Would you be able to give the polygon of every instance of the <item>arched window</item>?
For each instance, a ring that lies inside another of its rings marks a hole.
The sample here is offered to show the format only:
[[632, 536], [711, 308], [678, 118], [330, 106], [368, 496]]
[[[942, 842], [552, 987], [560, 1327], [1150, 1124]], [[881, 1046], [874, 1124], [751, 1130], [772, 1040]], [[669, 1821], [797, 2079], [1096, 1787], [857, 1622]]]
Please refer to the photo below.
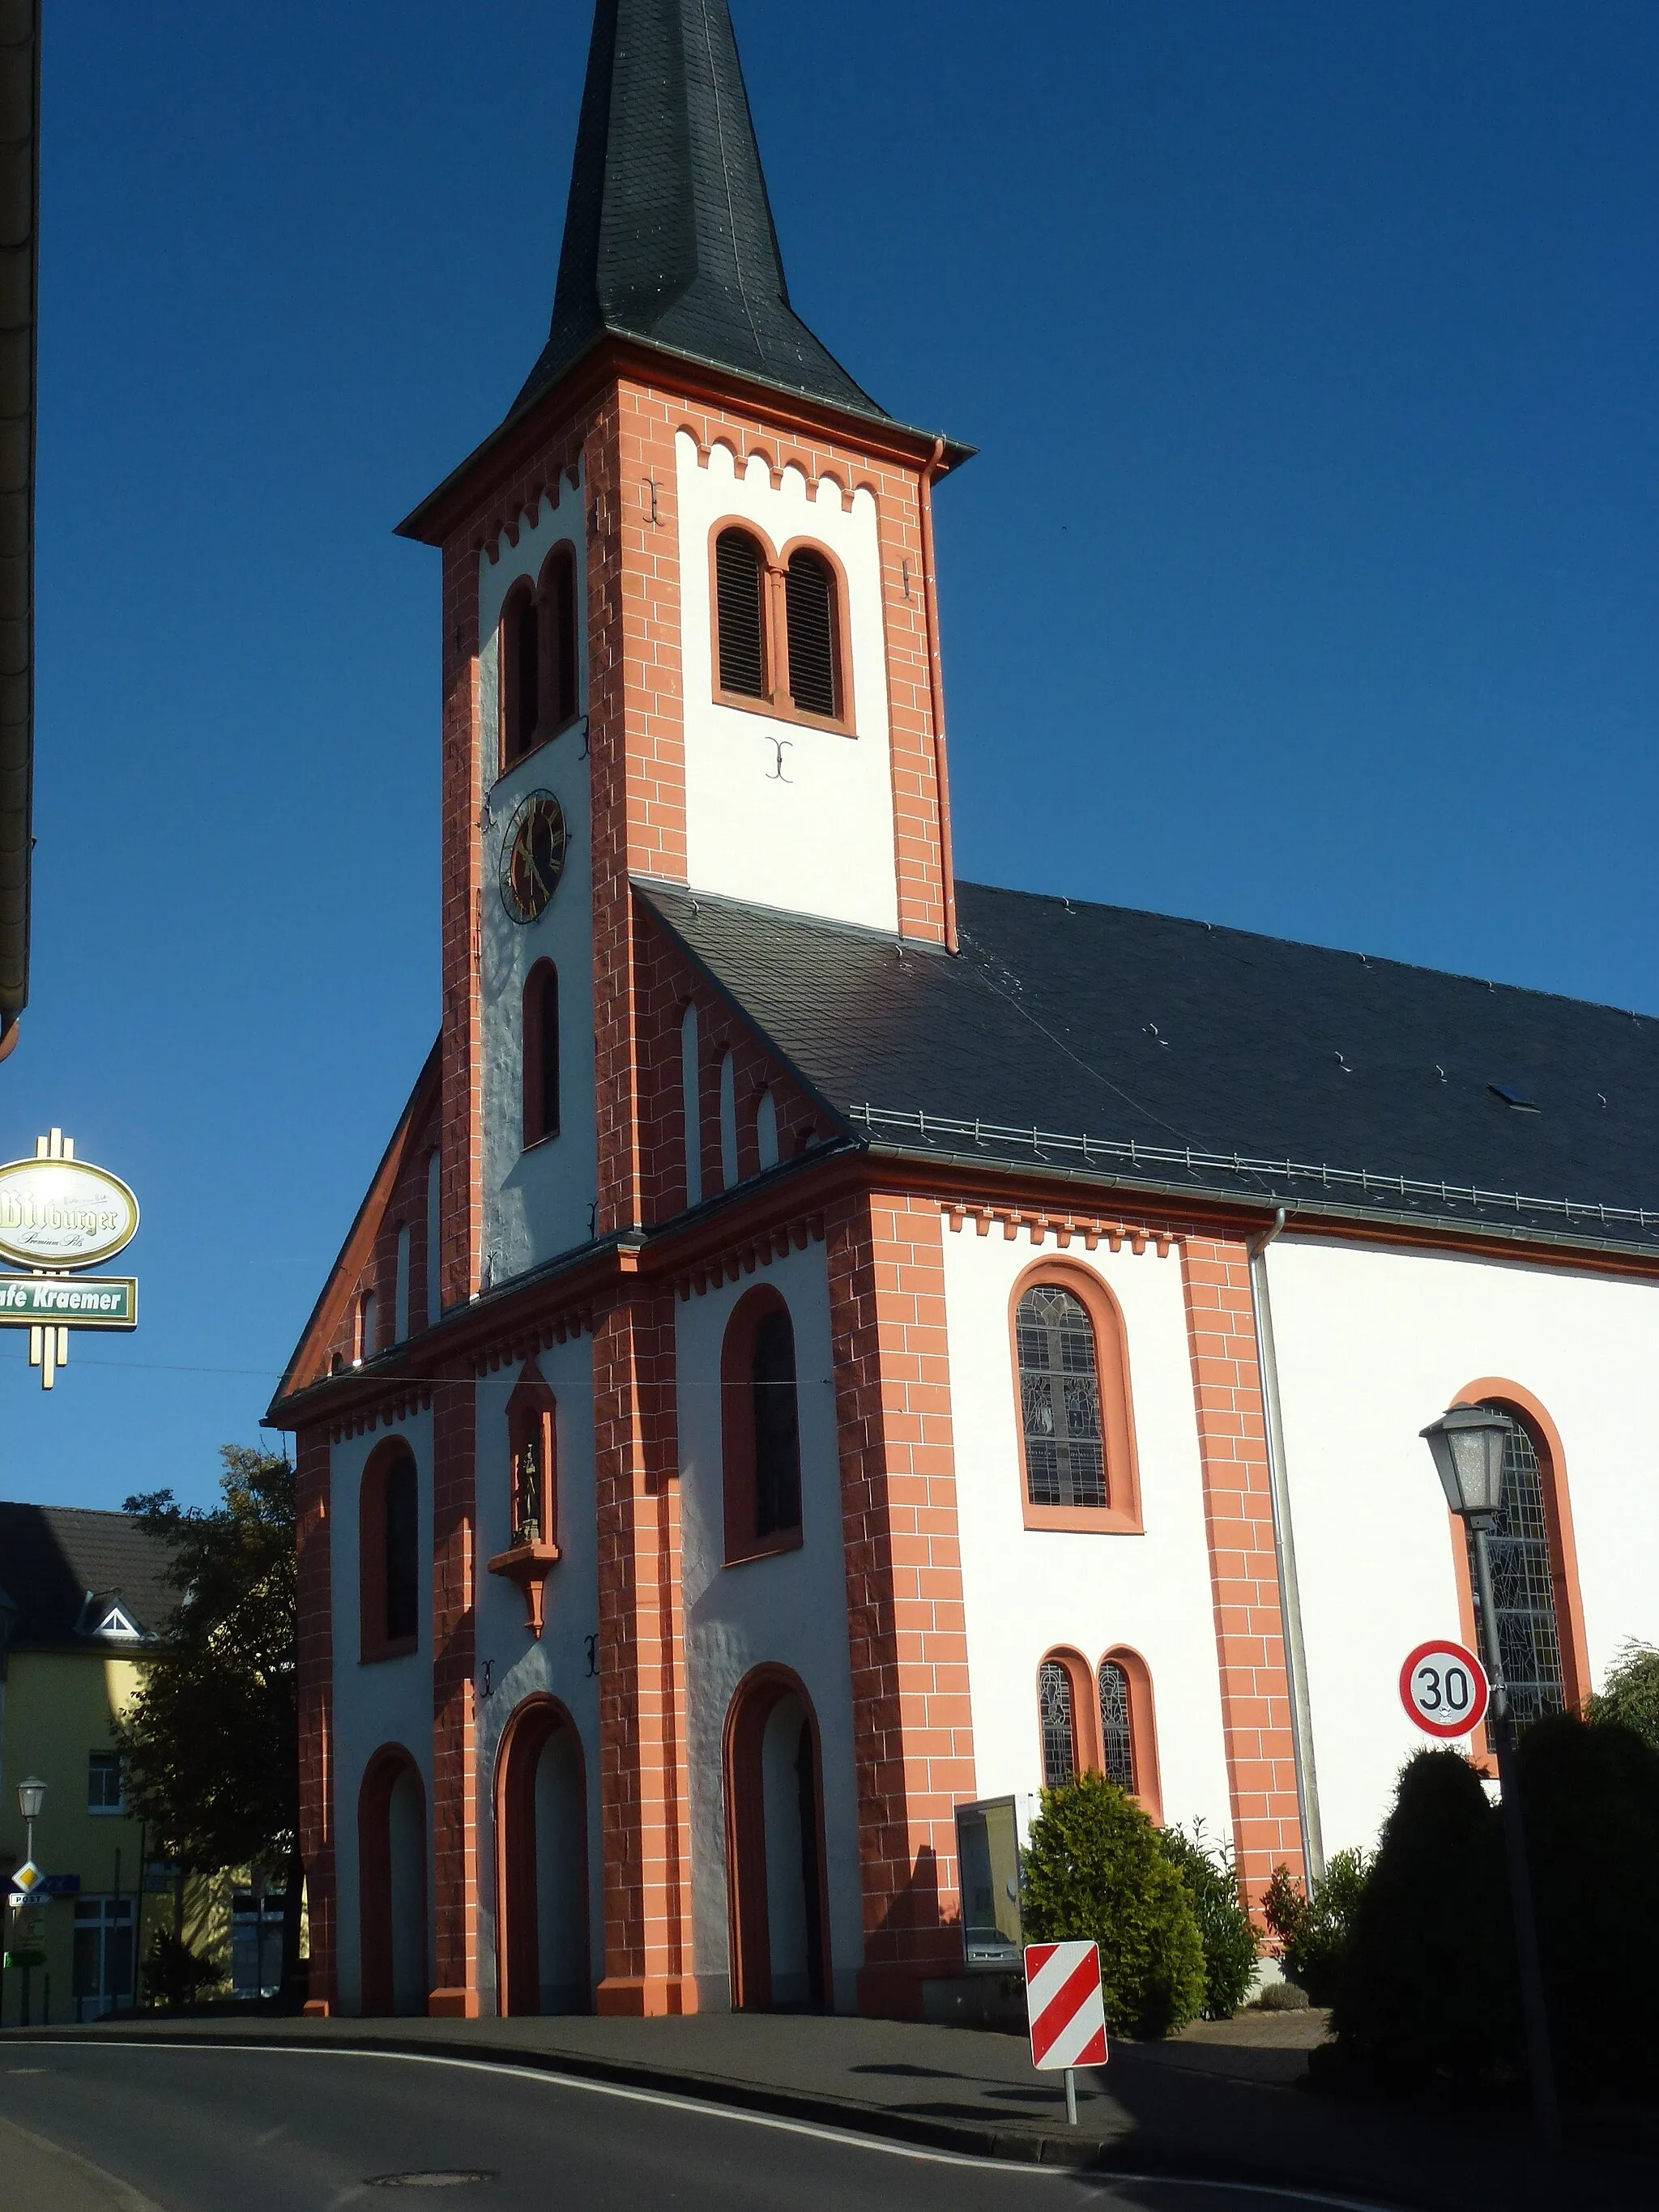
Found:
[[577, 612], [574, 549], [566, 542], [555, 546], [542, 571], [538, 597], [543, 612], [546, 669], [543, 718], [546, 734], [550, 736], [576, 720], [579, 708]]
[[501, 693], [502, 768], [508, 768], [531, 750], [537, 741], [541, 704], [541, 611], [528, 580], [514, 588], [503, 607], [499, 635]]
[[1134, 1534], [1140, 1530], [1138, 1477], [1121, 1316], [1101, 1279], [1081, 1267], [1044, 1261], [1017, 1284], [1012, 1316], [1027, 1527]]
[[722, 1187], [728, 1189], [735, 1187], [738, 1180], [738, 1168], [735, 1066], [732, 1053], [728, 1049], [722, 1056], [719, 1076], [719, 1104]]
[[1133, 1794], [1137, 1786], [1133, 1723], [1129, 1676], [1123, 1664], [1109, 1657], [1102, 1660], [1097, 1675], [1103, 1771], [1106, 1778], [1127, 1793]]
[[[1567, 1703], [1560, 1626], [1555, 1595], [1556, 1577], [1542, 1464], [1533, 1433], [1509, 1405], [1493, 1404], [1490, 1409], [1508, 1413], [1513, 1425], [1504, 1449], [1503, 1505], [1488, 1538], [1498, 1649], [1516, 1725], [1564, 1710]], [[1479, 1634], [1481, 1594], [1473, 1560], [1474, 1537], [1465, 1535], [1469, 1547], [1472, 1601]]]
[[373, 1290], [362, 1293], [358, 1307], [356, 1359], [359, 1364], [373, 1358], [378, 1348], [378, 1301]]
[[426, 1268], [426, 1326], [435, 1326], [441, 1317], [441, 1304], [440, 1262], [441, 1259], [441, 1154], [434, 1147], [428, 1159], [426, 1224], [427, 1232]]
[[1079, 1770], [1074, 1688], [1071, 1670], [1061, 1660], [1045, 1660], [1039, 1669], [1039, 1695], [1043, 1786], [1048, 1789], [1062, 1788], [1075, 1780]]
[[416, 1463], [406, 1443], [399, 1437], [386, 1439], [368, 1458], [361, 1485], [359, 1522], [359, 1577], [361, 1655], [365, 1662], [394, 1657], [415, 1651], [418, 1644], [422, 1584], [419, 1525], [419, 1486]]
[[698, 1016], [695, 1003], [685, 1007], [681, 1026], [682, 1095], [687, 1207], [699, 1206], [702, 1197], [701, 1071]]
[[756, 1112], [756, 1132], [759, 1165], [763, 1170], [776, 1165], [780, 1157], [776, 1101], [773, 1092], [769, 1088], [760, 1096]]
[[789, 1310], [775, 1290], [764, 1285], [750, 1292], [733, 1310], [722, 1347], [722, 1444], [726, 1514], [726, 1555], [728, 1563], [799, 1545], [803, 1531], [798, 1388], [794, 1334]]
[[526, 1150], [560, 1133], [559, 994], [557, 971], [552, 961], [543, 959], [534, 964], [524, 987], [522, 1023], [523, 1078], [523, 1146]]
[[404, 1223], [398, 1230], [394, 1302], [394, 1341], [402, 1343], [410, 1334], [410, 1265], [412, 1234], [410, 1224]]
[[765, 698], [769, 690], [766, 644], [766, 562], [758, 544], [745, 532], [734, 528], [722, 531], [715, 544], [715, 571], [719, 689], [742, 696]]
[[804, 712], [834, 719], [841, 714], [836, 577], [827, 559], [808, 548], [792, 554], [787, 572], [786, 597], [790, 693], [794, 707]]

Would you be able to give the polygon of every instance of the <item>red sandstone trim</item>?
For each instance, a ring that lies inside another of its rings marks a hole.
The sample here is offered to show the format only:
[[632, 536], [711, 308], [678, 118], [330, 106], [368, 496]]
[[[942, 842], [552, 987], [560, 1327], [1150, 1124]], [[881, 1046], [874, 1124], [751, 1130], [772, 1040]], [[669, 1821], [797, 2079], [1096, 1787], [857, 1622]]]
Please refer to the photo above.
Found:
[[436, 1979], [428, 2009], [438, 2015], [472, 2017], [478, 2012], [478, 1921], [477, 1696], [475, 1679], [476, 1560], [476, 1387], [471, 1375], [440, 1380], [434, 1392], [433, 1774]]
[[330, 1448], [325, 1430], [308, 1426], [296, 1437], [297, 1668], [301, 1853], [306, 1877], [310, 1960], [309, 1998], [313, 2004], [337, 2008], [337, 1946], [332, 1727], [333, 1658], [331, 1612]]

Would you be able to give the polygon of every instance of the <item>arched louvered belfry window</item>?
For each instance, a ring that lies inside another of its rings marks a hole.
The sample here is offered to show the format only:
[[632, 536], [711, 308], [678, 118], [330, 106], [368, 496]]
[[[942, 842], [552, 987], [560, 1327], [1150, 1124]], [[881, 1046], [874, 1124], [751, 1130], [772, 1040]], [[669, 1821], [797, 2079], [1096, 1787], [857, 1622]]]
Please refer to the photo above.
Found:
[[418, 1517], [418, 1480], [415, 1462], [405, 1451], [388, 1467], [384, 1476], [385, 1637], [392, 1645], [418, 1638], [420, 1589]]
[[511, 592], [503, 611], [500, 631], [500, 656], [502, 714], [502, 768], [508, 768], [530, 751], [536, 742], [541, 708], [541, 611], [527, 579]]
[[785, 583], [790, 695], [797, 710], [832, 719], [841, 714], [837, 589], [836, 574], [829, 561], [813, 550], [799, 549], [790, 556]]
[[523, 1144], [526, 1150], [560, 1133], [559, 992], [557, 969], [550, 959], [536, 962], [525, 985], [523, 1005]]
[[[1486, 1409], [1507, 1413], [1512, 1426], [1504, 1450], [1503, 1506], [1488, 1539], [1499, 1653], [1517, 1725], [1565, 1710], [1567, 1703], [1550, 1524], [1545, 1492], [1546, 1474], [1535, 1438], [1512, 1407], [1496, 1403]], [[1472, 1594], [1478, 1623], [1480, 1603], [1479, 1576], [1474, 1566], [1472, 1537], [1469, 1540]]]
[[1130, 1679], [1125, 1666], [1109, 1656], [1100, 1663], [1097, 1677], [1101, 1735], [1102, 1770], [1107, 1778], [1127, 1793], [1134, 1794], [1137, 1789], [1133, 1716]]
[[1141, 1528], [1134, 1434], [1121, 1314], [1105, 1284], [1091, 1270], [1065, 1261], [1041, 1261], [1015, 1285], [1012, 1316], [1026, 1526], [1138, 1534]]
[[715, 547], [718, 676], [720, 690], [743, 696], [764, 698], [768, 692], [768, 658], [766, 647], [766, 562], [759, 544], [746, 532], [733, 527], [721, 532]]
[[544, 715], [549, 736], [564, 728], [576, 719], [579, 708], [576, 586], [574, 550], [566, 542], [554, 547], [544, 568], [538, 593], [543, 612], [546, 662]]
[[1077, 1735], [1074, 1689], [1071, 1671], [1061, 1660], [1044, 1660], [1039, 1670], [1039, 1697], [1043, 1784], [1047, 1789], [1060, 1789], [1073, 1783], [1078, 1772]]

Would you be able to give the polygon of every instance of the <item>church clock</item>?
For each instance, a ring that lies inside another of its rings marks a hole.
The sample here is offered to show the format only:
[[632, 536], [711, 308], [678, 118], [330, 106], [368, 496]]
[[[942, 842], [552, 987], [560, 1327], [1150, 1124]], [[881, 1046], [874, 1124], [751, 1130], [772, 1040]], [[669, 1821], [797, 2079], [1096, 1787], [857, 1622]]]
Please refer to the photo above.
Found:
[[549, 905], [563, 872], [569, 838], [561, 803], [552, 793], [542, 789], [528, 794], [519, 805], [509, 825], [502, 851], [500, 880], [502, 900], [509, 916], [525, 925], [538, 919]]

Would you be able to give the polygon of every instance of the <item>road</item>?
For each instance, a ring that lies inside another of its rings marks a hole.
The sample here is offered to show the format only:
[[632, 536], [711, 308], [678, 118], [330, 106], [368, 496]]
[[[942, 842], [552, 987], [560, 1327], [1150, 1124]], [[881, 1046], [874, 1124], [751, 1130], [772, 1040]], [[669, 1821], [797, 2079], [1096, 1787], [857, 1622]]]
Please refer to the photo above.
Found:
[[0, 2046], [0, 2118], [35, 2139], [27, 2142], [0, 2126], [0, 2202], [8, 2212], [337, 2212], [354, 2203], [370, 2212], [386, 2190], [439, 2190], [457, 2212], [858, 2212], [893, 2206], [921, 2212], [1279, 2212], [1347, 2203], [1336, 2197], [1168, 2179], [1130, 2180], [969, 2160], [664, 2096], [462, 2061], [319, 2051], [217, 2050], [160, 2045], [10, 2042]]

